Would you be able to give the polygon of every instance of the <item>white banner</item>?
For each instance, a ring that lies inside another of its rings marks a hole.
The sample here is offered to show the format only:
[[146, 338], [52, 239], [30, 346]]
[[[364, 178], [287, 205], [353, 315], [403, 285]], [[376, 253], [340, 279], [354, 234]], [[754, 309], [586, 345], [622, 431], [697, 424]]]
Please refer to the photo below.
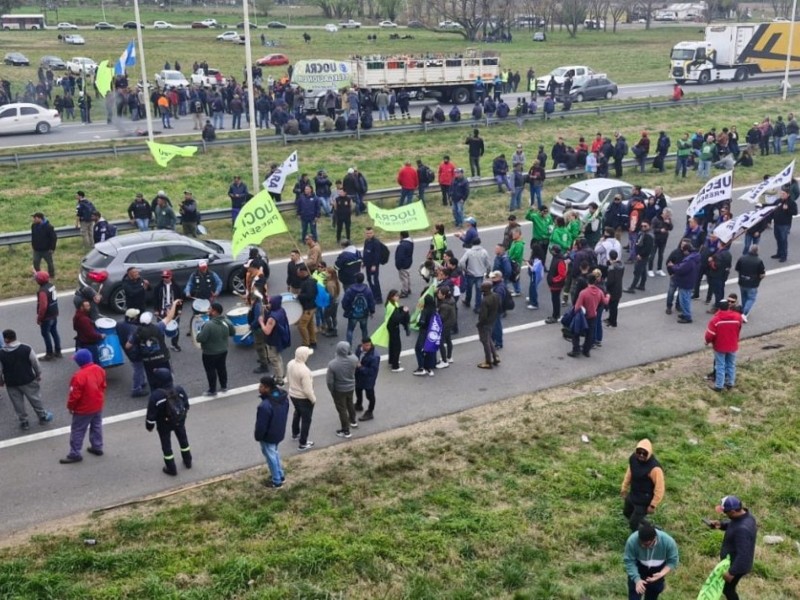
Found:
[[719, 225], [714, 229], [713, 233], [721, 241], [727, 244], [741, 231], [746, 230], [754, 226], [767, 217], [775, 210], [776, 206], [769, 206], [750, 211], [742, 214]]
[[689, 217], [693, 217], [699, 210], [708, 205], [732, 199], [732, 195], [733, 171], [728, 171], [709, 180], [695, 196], [687, 209], [686, 213]]
[[261, 184], [266, 188], [268, 192], [279, 194], [281, 193], [285, 184], [286, 177], [290, 174], [297, 172], [299, 167], [298, 160], [297, 151], [295, 151]]
[[751, 203], [756, 203], [761, 195], [768, 190], [778, 188], [792, 181], [793, 171], [795, 164], [794, 160], [779, 173], [762, 182], [738, 198]]

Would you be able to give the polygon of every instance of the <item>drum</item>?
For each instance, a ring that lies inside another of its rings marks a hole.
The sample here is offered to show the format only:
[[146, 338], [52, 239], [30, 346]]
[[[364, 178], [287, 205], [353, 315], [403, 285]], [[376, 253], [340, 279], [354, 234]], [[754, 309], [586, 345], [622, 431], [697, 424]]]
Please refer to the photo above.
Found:
[[205, 299], [195, 299], [192, 304], [192, 308], [195, 313], [205, 314], [209, 312], [211, 304], [209, 300]]
[[165, 336], [168, 338], [173, 338], [177, 336], [179, 332], [179, 325], [177, 321], [173, 320], [166, 325], [165, 330]]
[[105, 338], [98, 343], [98, 355], [100, 364], [103, 368], [107, 368], [117, 366], [124, 364], [124, 355], [120, 341], [116, 331], [116, 321], [110, 318], [102, 317], [95, 320], [95, 326], [99, 332], [105, 335]]
[[208, 314], [204, 313], [198, 313], [193, 316], [191, 322], [191, 335], [194, 346], [200, 349], [201, 345], [197, 340], [197, 336], [205, 323], [209, 320]]
[[293, 294], [289, 293], [281, 294], [282, 300], [282, 307], [286, 313], [289, 325], [292, 325], [298, 322], [303, 313], [303, 310], [299, 302]]
[[235, 345], [242, 346], [250, 346], [254, 343], [252, 332], [248, 320], [249, 307], [245, 306], [238, 306], [228, 311], [227, 317], [234, 326], [235, 332], [233, 339]]

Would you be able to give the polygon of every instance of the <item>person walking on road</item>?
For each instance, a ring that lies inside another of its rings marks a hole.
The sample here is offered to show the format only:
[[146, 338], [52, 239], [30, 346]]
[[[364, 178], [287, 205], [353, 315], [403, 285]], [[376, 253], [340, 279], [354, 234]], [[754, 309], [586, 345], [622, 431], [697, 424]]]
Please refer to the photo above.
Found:
[[765, 265], [759, 256], [759, 246], [754, 244], [749, 247], [747, 253], [738, 259], [734, 269], [739, 273], [738, 282], [742, 303], [742, 309], [743, 321], [747, 322], [753, 307], [756, 301], [759, 286], [761, 281], [766, 275]]
[[297, 274], [300, 281], [300, 287], [297, 295], [297, 299], [301, 306], [303, 312], [297, 323], [297, 328], [300, 334], [303, 345], [311, 348], [315, 348], [317, 344], [317, 333], [315, 320], [317, 308], [316, 304], [317, 290], [317, 282], [314, 278], [310, 277], [308, 269], [305, 264], [301, 264], [297, 270]]
[[53, 421], [53, 413], [46, 410], [41, 401], [40, 383], [42, 373], [36, 354], [30, 346], [18, 342], [16, 332], [7, 328], [3, 333], [4, 344], [0, 350], [0, 387], [5, 386], [22, 430], [26, 431], [30, 429], [29, 421], [24, 402], [27, 399], [36, 414], [41, 426]]
[[653, 453], [652, 445], [649, 439], [642, 439], [636, 446], [634, 453], [629, 457], [628, 466], [621, 487], [621, 495], [624, 500], [623, 515], [628, 519], [631, 531], [636, 531], [643, 520], [649, 515], [654, 513], [664, 496], [665, 486], [663, 469]]
[[60, 464], [69, 464], [83, 461], [82, 449], [87, 429], [89, 429], [89, 437], [90, 445], [87, 451], [97, 456], [102, 456], [104, 452], [103, 447], [102, 412], [104, 405], [107, 385], [105, 372], [103, 368], [93, 362], [91, 352], [85, 348], [81, 348], [73, 355], [73, 359], [79, 367], [70, 380], [67, 408], [72, 416], [70, 439], [70, 451], [65, 458], [60, 459]]
[[286, 369], [286, 380], [289, 397], [294, 407], [292, 422], [292, 440], [299, 440], [299, 450], [307, 450], [314, 446], [314, 442], [308, 439], [316, 398], [313, 385], [313, 376], [306, 363], [309, 357], [314, 353], [313, 349], [300, 345], [295, 351], [295, 358], [288, 363]]
[[285, 481], [285, 474], [282, 467], [278, 446], [284, 439], [288, 417], [289, 405], [287, 392], [278, 387], [277, 383], [272, 376], [265, 376], [260, 378], [259, 389], [259, 396], [261, 401], [257, 409], [254, 438], [259, 443], [271, 475], [271, 479], [264, 483], [269, 487], [276, 489], [282, 487]]
[[484, 350], [484, 361], [478, 364], [478, 368], [485, 369], [490, 369], [500, 364], [500, 359], [498, 355], [492, 339], [492, 331], [501, 309], [499, 296], [492, 291], [492, 283], [489, 281], [484, 281], [480, 287], [483, 296], [478, 313], [478, 319], [477, 326], [479, 338]]
[[40, 285], [37, 294], [37, 324], [40, 328], [40, 332], [45, 343], [46, 353], [42, 360], [47, 361], [62, 357], [61, 348], [61, 342], [57, 327], [57, 321], [59, 313], [58, 296], [55, 287], [50, 281], [50, 274], [38, 270], [33, 278]]
[[375, 236], [372, 226], [365, 229], [365, 240], [363, 248], [363, 263], [366, 273], [366, 280], [372, 292], [375, 302], [379, 303], [383, 302], [379, 277], [380, 273], [380, 265], [388, 263], [389, 251], [382, 241]]
[[221, 304], [213, 302], [209, 311], [209, 320], [205, 322], [197, 335], [197, 340], [201, 347], [203, 364], [208, 383], [208, 389], [203, 395], [208, 396], [217, 396], [217, 381], [219, 379], [220, 391], [224, 393], [228, 391], [228, 377], [226, 361], [228, 352], [229, 338], [235, 334], [234, 326], [224, 315], [224, 310]]
[[352, 354], [350, 343], [341, 340], [336, 347], [336, 356], [328, 365], [326, 377], [327, 386], [332, 396], [340, 422], [340, 428], [336, 432], [337, 437], [352, 438], [351, 428], [357, 428], [356, 414], [353, 402], [353, 394], [356, 384], [355, 375], [359, 360]]
[[657, 529], [647, 521], [643, 521], [637, 530], [630, 535], [625, 546], [623, 562], [628, 579], [628, 600], [656, 600], [664, 590], [665, 584], [664, 578], [677, 568], [679, 560], [678, 548], [673, 538], [663, 531]]
[[47, 266], [47, 272], [51, 279], [55, 277], [56, 272], [53, 260], [53, 255], [56, 249], [57, 243], [57, 235], [55, 230], [51, 223], [47, 220], [44, 214], [40, 212], [37, 212], [32, 215], [31, 236], [31, 243], [33, 255], [33, 267], [36, 272], [40, 272], [41, 261], [44, 260]]
[[729, 569], [722, 575], [725, 582], [722, 592], [726, 600], [740, 600], [736, 589], [740, 580], [752, 570], [758, 529], [756, 520], [749, 510], [745, 508], [739, 498], [730, 494], [722, 498], [720, 505], [716, 506], [717, 513], [725, 514], [726, 520], [713, 520], [708, 522], [711, 528], [719, 529], [725, 532], [720, 551], [720, 558], [730, 557], [731, 563]]
[[356, 283], [352, 285], [346, 290], [341, 302], [344, 317], [348, 320], [346, 338], [348, 343], [352, 344], [353, 333], [357, 324], [360, 327], [362, 338], [368, 337], [367, 322], [370, 317], [374, 315], [375, 311], [375, 300], [371, 290], [364, 282], [364, 274], [359, 272], [356, 276]]
[[718, 309], [709, 322], [705, 334], [705, 345], [712, 345], [714, 352], [715, 381], [709, 384], [715, 392], [720, 392], [724, 389], [734, 388], [736, 375], [736, 359], [743, 320], [742, 313], [732, 309], [727, 298], [717, 304]]
[[163, 472], [171, 476], [176, 476], [177, 472], [172, 445], [171, 437], [174, 432], [179, 444], [183, 465], [190, 470], [192, 466], [192, 454], [185, 427], [186, 418], [190, 409], [188, 395], [182, 386], [174, 384], [172, 373], [169, 369], [161, 368], [153, 372], [154, 384], [150, 394], [146, 417], [146, 430], [151, 431], [155, 428], [158, 433], [161, 445], [164, 463]]
[[375, 387], [380, 365], [380, 356], [370, 338], [364, 338], [361, 345], [357, 349], [355, 355], [358, 360], [358, 364], [355, 375], [356, 387], [356, 399], [355, 408], [356, 412], [363, 412], [363, 398], [365, 394], [368, 402], [368, 408], [358, 420], [363, 421], [373, 420], [376, 400]]

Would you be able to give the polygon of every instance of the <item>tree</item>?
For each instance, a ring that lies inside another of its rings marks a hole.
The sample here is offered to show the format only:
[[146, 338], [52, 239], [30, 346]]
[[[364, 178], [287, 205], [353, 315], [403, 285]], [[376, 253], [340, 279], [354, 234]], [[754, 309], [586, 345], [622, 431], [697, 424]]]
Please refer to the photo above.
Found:
[[612, 30], [615, 34], [617, 30], [617, 26], [622, 20], [630, 8], [631, 4], [630, 0], [619, 0], [611, 4], [609, 12], [613, 22]]
[[578, 27], [583, 24], [587, 14], [587, 0], [563, 0], [558, 13], [561, 23], [565, 26], [570, 37], [575, 38], [577, 34]]
[[0, 0], [0, 10], [3, 14], [10, 13], [12, 9], [18, 7], [22, 5], [22, 0]]
[[790, 19], [791, 8], [792, 4], [792, 0], [771, 0], [771, 5], [773, 9], [776, 18], [780, 17]]
[[645, 29], [649, 30], [651, 25], [654, 7], [656, 0], [637, 0], [634, 4], [634, 8], [644, 13], [644, 17], [646, 21]]
[[489, 0], [436, 0], [436, 10], [441, 17], [445, 20], [451, 20], [460, 24], [462, 28], [455, 31], [461, 34], [466, 40], [475, 41], [484, 23], [484, 15], [488, 15]]
[[608, 14], [610, 10], [610, 0], [590, 0], [588, 11], [588, 18], [598, 24], [602, 22], [604, 30], [608, 29], [606, 23], [608, 19]]
[[379, 5], [382, 16], [392, 21], [396, 21], [398, 15], [402, 6], [402, 0], [379, 0]]
[[257, 16], [268, 17], [270, 12], [274, 5], [274, 0], [255, 0], [255, 10]]

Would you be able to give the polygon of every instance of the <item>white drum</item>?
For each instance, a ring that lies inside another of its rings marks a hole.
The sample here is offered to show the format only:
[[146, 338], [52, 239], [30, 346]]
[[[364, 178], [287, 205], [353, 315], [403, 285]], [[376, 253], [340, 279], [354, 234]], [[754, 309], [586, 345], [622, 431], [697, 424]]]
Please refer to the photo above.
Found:
[[167, 338], [173, 338], [177, 336], [179, 332], [179, 326], [177, 321], [171, 320], [165, 327], [165, 334]]
[[192, 308], [195, 313], [207, 314], [209, 312], [211, 304], [209, 300], [205, 299], [195, 299], [192, 304]]
[[191, 335], [193, 343], [197, 349], [201, 347], [200, 343], [197, 341], [197, 337], [204, 324], [208, 321], [210, 317], [207, 313], [200, 313], [193, 316], [191, 322]]
[[289, 326], [297, 323], [303, 314], [303, 310], [299, 302], [293, 294], [289, 293], [285, 293], [281, 295], [282, 299], [282, 307], [286, 313]]

